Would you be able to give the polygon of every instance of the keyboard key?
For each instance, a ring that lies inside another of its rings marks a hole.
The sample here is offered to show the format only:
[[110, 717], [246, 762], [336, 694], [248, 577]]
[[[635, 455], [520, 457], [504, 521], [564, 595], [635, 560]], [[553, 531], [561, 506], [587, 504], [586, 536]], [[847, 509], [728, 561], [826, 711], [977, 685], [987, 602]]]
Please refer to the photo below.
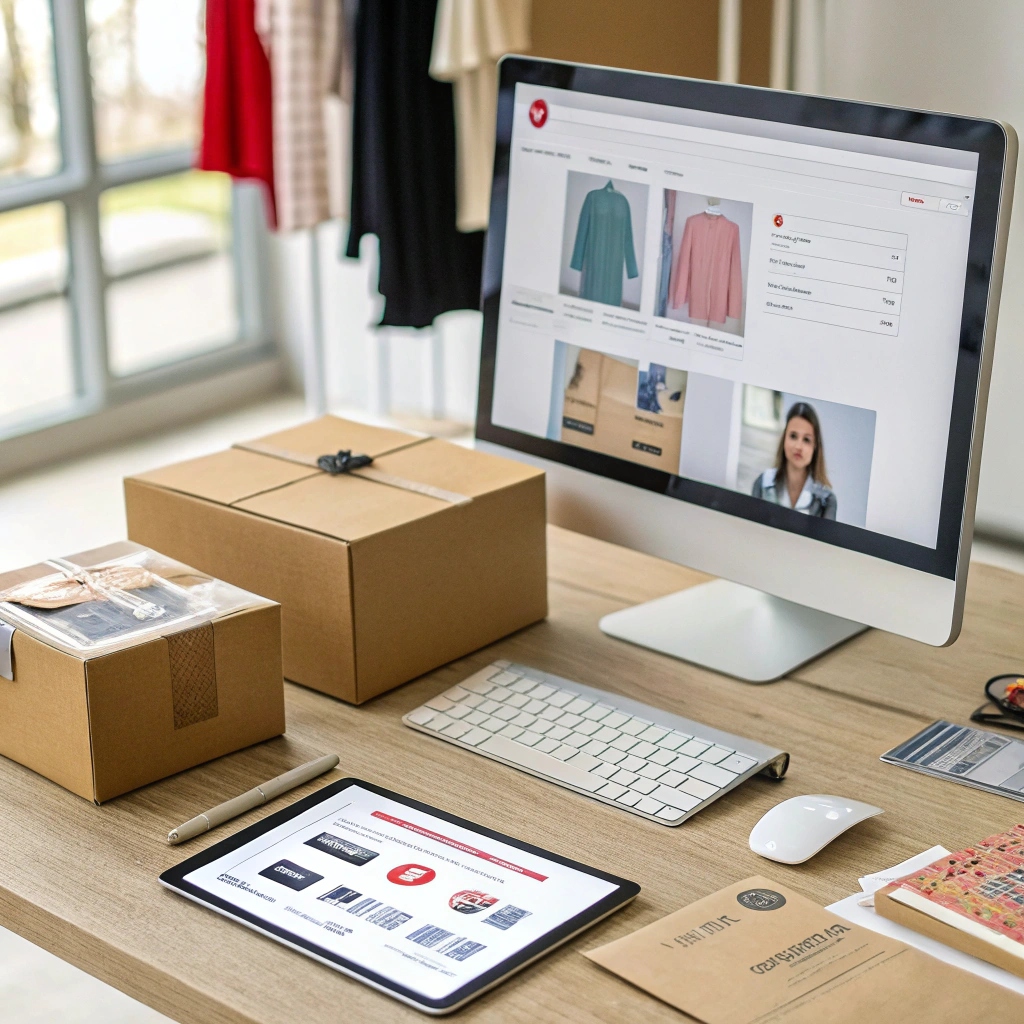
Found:
[[599, 756], [601, 760], [614, 764], [619, 764], [629, 755], [608, 746]]
[[696, 766], [701, 763], [697, 759], [683, 755], [677, 755], [674, 761], [670, 763], [670, 767], [679, 772], [685, 773]]
[[702, 800], [707, 799], [719, 791], [719, 788], [709, 783], [690, 777], [676, 787], [681, 791], [689, 794]]
[[589, 773], [600, 778], [608, 779], [617, 772], [616, 766], [610, 763], [602, 762]]
[[632, 747], [636, 745], [638, 741], [632, 736], [627, 734], [623, 734], [610, 742], [610, 745], [620, 750], [627, 751]]
[[512, 721], [512, 723], [524, 728], [530, 727], [537, 720], [535, 716], [521, 711]]
[[488, 732], [479, 728], [471, 728], [468, 732], [461, 737], [461, 742], [473, 746], [475, 746], [492, 735]]
[[718, 766], [704, 763], [700, 763], [686, 774], [693, 777], [720, 787], [726, 786], [736, 779], [737, 775]]
[[613, 799], [617, 799], [621, 795], [627, 791], [627, 788], [612, 781], [608, 781], [601, 789], [597, 791], [598, 795]]
[[597, 704], [583, 712], [584, 717], [596, 722], [601, 720], [615, 709], [607, 705]]
[[574, 729], [585, 720], [577, 714], [564, 712], [557, 720], [558, 723], [566, 727]]
[[575, 694], [564, 690], [559, 690], [545, 698], [547, 703], [558, 708], [563, 708], [574, 699]]
[[468, 693], [460, 702], [460, 704], [473, 708], [477, 707], [484, 702], [485, 698], [483, 696], [473, 693]]
[[639, 739], [654, 743], [669, 734], [670, 730], [657, 726], [652, 726], [642, 732], [638, 737]]
[[531, 696], [529, 702], [524, 706], [523, 710], [535, 716], [549, 706], [543, 701], [535, 699]]
[[637, 772], [648, 763], [630, 754], [625, 757], [620, 763], [620, 767], [630, 771]]
[[516, 739], [524, 730], [519, 727], [508, 724], [500, 731], [499, 735], [511, 739]]
[[549, 721], [554, 721], [561, 717], [563, 713], [561, 709], [557, 707], [549, 705], [544, 711], [540, 712], [539, 717]]
[[642, 741], [630, 748], [630, 753], [635, 756], [641, 757], [647, 759], [657, 748], [652, 744], [646, 741]]
[[508, 697], [512, 696], [512, 691], [502, 686], [496, 686], [488, 696], [492, 699], [502, 702], [506, 701]]
[[492, 716], [487, 718], [484, 722], [480, 723], [480, 727], [485, 729], [493, 733], [499, 731], [505, 727], [506, 723], [502, 720]]
[[720, 762], [719, 766], [727, 770], [741, 774], [749, 770], [757, 764], [757, 760], [738, 754], [734, 754]]
[[544, 730], [545, 734], [556, 740], [562, 740], [566, 737], [572, 734], [572, 730], [559, 725], [552, 725], [540, 719], [534, 726], [535, 730], [540, 731], [543, 725], [550, 726]]
[[649, 762], [638, 770], [638, 774], [643, 777], [651, 779], [658, 779], [663, 775], [667, 773], [668, 769], [663, 766]]
[[471, 707], [457, 704], [450, 708], [447, 712], [449, 716], [455, 719], [461, 719], [469, 715], [472, 711]]
[[673, 752], [662, 748], [658, 748], [646, 758], [655, 763], [667, 766], [674, 760], [676, 756]]
[[507, 684], [509, 689], [518, 694], [525, 694], [533, 690], [536, 685], [536, 681], [526, 678], [522, 678], [513, 683]]
[[548, 776], [555, 780], [588, 792], [594, 792], [604, 784], [604, 780], [537, 751], [536, 747], [525, 747], [499, 736], [491, 736], [481, 744], [478, 748], [510, 762]]
[[624, 770], [620, 770], [610, 778], [615, 781], [625, 786], [629, 786], [639, 777], [633, 773]]
[[629, 721], [631, 716], [622, 712], [616, 711], [609, 715], [603, 720], [603, 724], [612, 728], [619, 729], [625, 722]]
[[701, 741], [696, 739], [692, 739], [677, 749], [679, 753], [695, 757], [697, 755], [709, 748], [710, 744]]
[[551, 751], [551, 756], [556, 758], [562, 761], [566, 761], [575, 756], [578, 752], [576, 748], [563, 744], [553, 751]]
[[504, 703], [509, 706], [519, 709], [523, 708], [529, 702], [529, 698], [522, 694], [518, 693], [514, 693], [505, 699]]
[[698, 759], [709, 763], [716, 764], [720, 762], [733, 753], [731, 749], [716, 745], [712, 747], [708, 750], [698, 755]]
[[659, 778], [660, 784], [672, 787], [677, 787], [686, 777], [678, 772], [671, 770]]
[[675, 821], [683, 817], [683, 812], [670, 806], [666, 806], [659, 811], [656, 816], [663, 819], [671, 821]]
[[425, 724], [425, 727], [439, 732], [455, 721], [446, 715], [438, 712], [430, 721]]
[[592, 702], [578, 697], [566, 706], [565, 710], [570, 713], [577, 714], [581, 714], [592, 706]]
[[543, 738], [540, 734], [527, 730], [517, 737], [515, 741], [524, 744], [522, 745], [533, 746]]
[[494, 688], [494, 684], [486, 679], [480, 679], [478, 680], [469, 680], [461, 684], [464, 688], [470, 690], [475, 693], [481, 695], [488, 695]]
[[468, 723], [475, 726], [479, 726], [483, 722], [487, 720], [488, 716], [477, 710], [473, 710], [464, 720]]
[[607, 726], [600, 726], [594, 734], [596, 739], [606, 743], [610, 743], [619, 737], [623, 734], [617, 730]]
[[491, 699], [485, 699], [476, 709], [487, 715], [493, 715], [498, 708], [502, 706], [500, 703]]
[[630, 718], [629, 720], [618, 727], [622, 732], [632, 736], [637, 736], [652, 724], [650, 721], [637, 718]]
[[505, 721], [510, 721], [520, 713], [517, 708], [506, 706], [501, 706], [494, 712], [494, 716]]
[[591, 771], [603, 763], [597, 758], [589, 754], [577, 750], [574, 757], [568, 759], [569, 763], [585, 771]]
[[642, 794], [648, 794], [652, 792], [658, 787], [658, 783], [650, 779], [638, 778], [634, 782], [630, 784], [630, 788]]
[[[590, 737], [580, 733], [571, 732], [563, 738], [564, 742], [576, 748], [582, 748], [592, 741]], [[558, 737], [551, 736], [554, 739]]]
[[625, 806], [632, 807], [641, 799], [641, 795], [631, 790], [628, 790], [617, 798], [617, 802], [624, 804]]
[[587, 745], [582, 748], [585, 752], [595, 756], [600, 754], [607, 748], [607, 744], [601, 743], [595, 740], [591, 740]]
[[696, 797], [665, 786], [659, 786], [651, 795], [653, 799], [683, 811], [687, 811], [697, 806], [702, 801]]
[[534, 748], [544, 753], [549, 753], [554, 750], [559, 748], [560, 744], [546, 735]]
[[506, 686], [520, 678], [518, 674], [503, 670], [487, 678], [492, 683], [499, 686]]
[[688, 738], [676, 733], [671, 733], [657, 741], [657, 745], [669, 751], [674, 751]]
[[406, 716], [411, 723], [418, 725], [424, 725], [434, 717], [435, 713], [434, 711], [424, 706], [415, 709]]
[[[532, 730], [541, 734], [545, 734], [556, 728], [553, 724], [547, 721], [537, 718], [531, 727]], [[569, 730], [564, 730], [563, 736], [569, 734]], [[553, 736], [553, 738], [562, 738], [559, 736]]]
[[453, 707], [455, 703], [442, 695], [438, 695], [431, 700], [426, 702], [425, 706], [439, 712], [446, 712]]
[[531, 691], [531, 696], [536, 699], [540, 700], [544, 700], [556, 691], [555, 688], [547, 684], [541, 683]]
[[470, 695], [470, 691], [464, 688], [460, 685], [455, 685], [443, 693], [444, 697], [454, 702], [458, 702]]
[[651, 815], [655, 815], [661, 810], [664, 805], [658, 801], [645, 796], [636, 805], [636, 809], [643, 812]]
[[472, 727], [465, 723], [458, 721], [454, 721], [442, 731], [442, 735], [450, 736], [454, 738], [459, 738], [470, 731]]
[[575, 727], [575, 731], [579, 732], [583, 734], [592, 736], [600, 730], [601, 726], [596, 722], [588, 720], [585, 720], [578, 723]]

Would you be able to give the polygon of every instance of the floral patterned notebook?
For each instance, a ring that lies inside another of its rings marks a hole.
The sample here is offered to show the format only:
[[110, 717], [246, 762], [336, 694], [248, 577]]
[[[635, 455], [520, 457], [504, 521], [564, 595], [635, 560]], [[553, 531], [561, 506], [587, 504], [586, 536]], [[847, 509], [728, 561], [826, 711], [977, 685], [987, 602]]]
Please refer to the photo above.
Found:
[[1024, 944], [1024, 825], [1019, 824], [1006, 832], [991, 836], [968, 848], [948, 855], [899, 882], [896, 889], [926, 899], [924, 906], [917, 898], [912, 904], [927, 913], [929, 903], [934, 909], [934, 916], [959, 928], [950, 912], [974, 923], [975, 928], [965, 927], [973, 932], [979, 923], [1015, 942]]

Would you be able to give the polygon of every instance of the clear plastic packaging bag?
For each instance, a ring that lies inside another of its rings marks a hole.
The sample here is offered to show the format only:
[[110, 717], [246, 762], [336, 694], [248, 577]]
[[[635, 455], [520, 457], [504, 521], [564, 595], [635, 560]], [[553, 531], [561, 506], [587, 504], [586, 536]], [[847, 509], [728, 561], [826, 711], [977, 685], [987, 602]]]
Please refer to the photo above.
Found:
[[199, 572], [139, 545], [125, 544], [128, 553], [86, 566], [65, 558], [51, 559], [42, 565], [51, 570], [0, 592], [0, 618], [37, 639], [63, 651], [85, 657], [108, 653], [154, 638], [186, 630], [207, 621], [252, 606], [268, 603], [262, 598]]

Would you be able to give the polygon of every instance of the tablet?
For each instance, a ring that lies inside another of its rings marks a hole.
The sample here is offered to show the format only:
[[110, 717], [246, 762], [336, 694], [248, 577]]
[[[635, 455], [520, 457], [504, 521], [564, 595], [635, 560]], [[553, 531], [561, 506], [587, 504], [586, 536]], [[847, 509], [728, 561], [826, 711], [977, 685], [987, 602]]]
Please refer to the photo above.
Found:
[[639, 885], [551, 853], [363, 781], [347, 778], [329, 785], [172, 868], [159, 877], [165, 886], [424, 1012], [436, 1015], [451, 1012], [631, 901], [640, 891]]

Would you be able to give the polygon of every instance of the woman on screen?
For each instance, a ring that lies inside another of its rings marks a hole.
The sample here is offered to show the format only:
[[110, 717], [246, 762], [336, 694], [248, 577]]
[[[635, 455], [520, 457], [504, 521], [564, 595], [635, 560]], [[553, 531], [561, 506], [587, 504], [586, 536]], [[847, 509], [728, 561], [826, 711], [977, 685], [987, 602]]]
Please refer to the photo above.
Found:
[[779, 442], [775, 467], [767, 469], [756, 478], [751, 492], [754, 497], [764, 499], [809, 515], [834, 520], [837, 512], [837, 499], [827, 475], [822, 434], [818, 417], [812, 406], [804, 402], [796, 402], [787, 413], [785, 428]]

